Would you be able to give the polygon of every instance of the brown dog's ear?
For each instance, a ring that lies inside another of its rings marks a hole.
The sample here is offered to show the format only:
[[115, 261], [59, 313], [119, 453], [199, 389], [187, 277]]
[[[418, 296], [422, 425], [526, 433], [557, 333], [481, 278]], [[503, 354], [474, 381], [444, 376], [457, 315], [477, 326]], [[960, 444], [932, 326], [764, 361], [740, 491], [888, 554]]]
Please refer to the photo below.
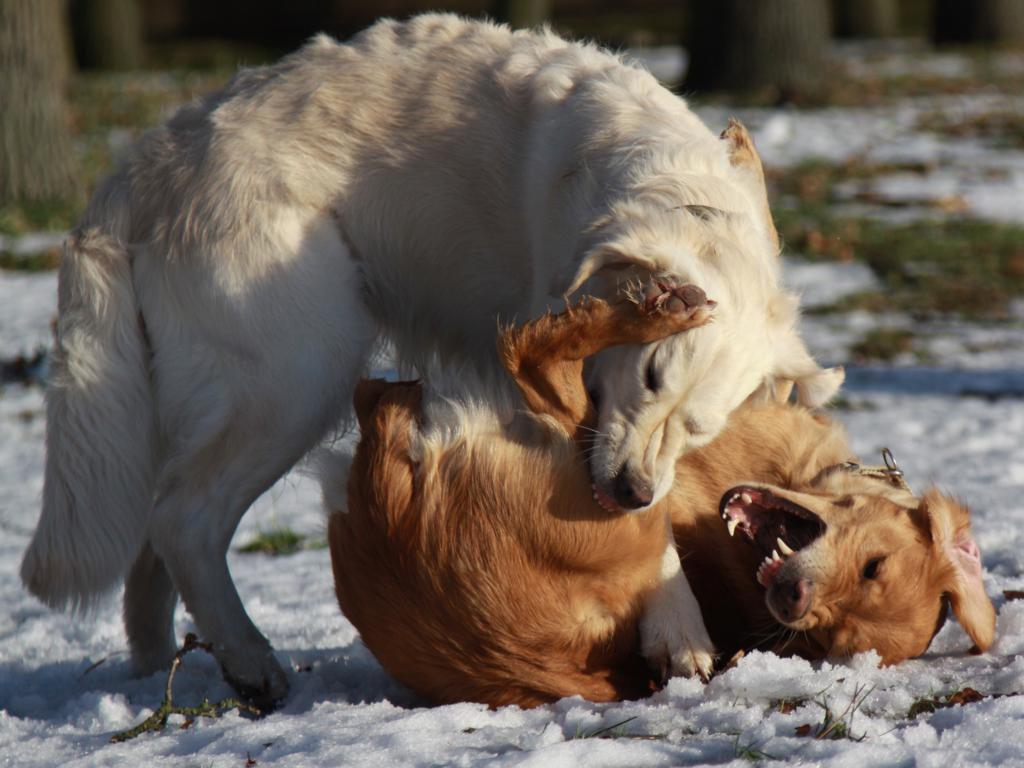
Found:
[[370, 421], [383, 394], [390, 385], [386, 380], [379, 378], [375, 379], [361, 379], [356, 386], [353, 397], [353, 403], [361, 431], [365, 432], [369, 430]]
[[919, 522], [928, 532], [931, 538], [934, 554], [947, 575], [943, 588], [949, 595], [954, 615], [980, 651], [988, 650], [994, 639], [996, 619], [994, 607], [984, 588], [979, 548], [971, 536], [969, 509], [933, 489], [926, 493], [916, 513]]

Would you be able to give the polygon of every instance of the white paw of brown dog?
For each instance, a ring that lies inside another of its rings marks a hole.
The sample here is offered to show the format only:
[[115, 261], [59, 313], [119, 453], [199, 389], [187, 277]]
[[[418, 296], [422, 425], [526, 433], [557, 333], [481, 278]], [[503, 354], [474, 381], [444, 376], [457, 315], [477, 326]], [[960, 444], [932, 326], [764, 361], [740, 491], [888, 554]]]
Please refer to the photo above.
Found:
[[660, 583], [647, 599], [640, 623], [641, 653], [653, 667], [661, 670], [663, 678], [671, 676], [699, 676], [705, 681], [709, 679], [713, 670], [715, 650], [703, 620], [699, 604], [682, 570], [674, 543], [670, 543], [663, 556]]

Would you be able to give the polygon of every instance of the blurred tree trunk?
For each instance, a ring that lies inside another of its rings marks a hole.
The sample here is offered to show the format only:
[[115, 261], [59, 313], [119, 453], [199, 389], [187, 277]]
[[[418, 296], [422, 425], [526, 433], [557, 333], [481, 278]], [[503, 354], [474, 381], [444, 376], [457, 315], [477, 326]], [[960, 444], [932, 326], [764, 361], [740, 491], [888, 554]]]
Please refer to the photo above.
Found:
[[143, 37], [142, 14], [137, 0], [76, 0], [71, 8], [77, 57], [81, 67], [111, 70], [128, 70], [140, 68], [143, 60]]
[[799, 99], [818, 94], [823, 89], [831, 24], [828, 0], [704, 0], [694, 0], [690, 5], [692, 14], [689, 46], [690, 63], [685, 86], [697, 90], [759, 91], [780, 100]]
[[895, 37], [899, 32], [899, 14], [896, 0], [838, 0], [834, 4], [834, 11], [836, 15], [836, 31], [838, 36], [852, 38], [876, 38]]
[[0, 146], [0, 205], [17, 201], [68, 200], [77, 197], [76, 165], [73, 154], [64, 98], [68, 61], [62, 0], [0, 0]]
[[933, 41], [939, 44], [948, 43], [993, 42], [1000, 44], [1024, 45], [1024, 0], [972, 0], [968, 2], [961, 0], [935, 0], [933, 9], [932, 32]]
[[514, 29], [536, 27], [548, 21], [550, 17], [551, 0], [498, 0], [495, 4], [495, 16], [497, 20], [507, 23]]
[[963, 0], [934, 0], [932, 18], [932, 41], [938, 44], [961, 43], [970, 41], [973, 12], [972, 4]]
[[141, 0], [141, 14], [143, 34], [145, 39], [167, 40], [176, 36], [182, 36], [189, 20], [186, 5], [186, 0]]
[[976, 0], [974, 30], [976, 39], [1003, 44], [1024, 44], [1024, 0]]

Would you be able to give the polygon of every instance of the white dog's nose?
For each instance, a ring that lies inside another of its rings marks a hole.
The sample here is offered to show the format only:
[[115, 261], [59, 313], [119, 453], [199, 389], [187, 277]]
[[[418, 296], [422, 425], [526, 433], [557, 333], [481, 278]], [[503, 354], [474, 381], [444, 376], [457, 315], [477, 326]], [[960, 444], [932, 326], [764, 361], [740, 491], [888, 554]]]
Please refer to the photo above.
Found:
[[636, 476], [629, 470], [628, 465], [624, 465], [622, 469], [615, 478], [613, 483], [612, 494], [616, 502], [624, 509], [636, 509], [650, 505], [653, 500], [653, 489], [650, 483]]

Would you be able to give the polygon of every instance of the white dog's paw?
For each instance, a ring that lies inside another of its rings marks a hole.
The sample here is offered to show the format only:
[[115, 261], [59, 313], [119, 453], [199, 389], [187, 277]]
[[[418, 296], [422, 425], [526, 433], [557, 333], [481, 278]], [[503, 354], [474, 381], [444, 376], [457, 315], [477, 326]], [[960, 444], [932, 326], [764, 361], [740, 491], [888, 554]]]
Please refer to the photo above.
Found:
[[228, 683], [247, 701], [263, 712], [270, 712], [287, 696], [289, 685], [287, 675], [277, 661], [269, 644], [264, 641], [253, 648], [247, 648], [241, 653], [228, 656], [223, 650], [216, 647], [214, 652], [220, 662], [223, 674]]
[[713, 671], [715, 650], [699, 611], [696, 616], [690, 615], [677, 604], [668, 604], [659, 594], [649, 602], [640, 626], [642, 654], [653, 667], [660, 670], [663, 678], [680, 675], [689, 677], [698, 676], [707, 682]]

